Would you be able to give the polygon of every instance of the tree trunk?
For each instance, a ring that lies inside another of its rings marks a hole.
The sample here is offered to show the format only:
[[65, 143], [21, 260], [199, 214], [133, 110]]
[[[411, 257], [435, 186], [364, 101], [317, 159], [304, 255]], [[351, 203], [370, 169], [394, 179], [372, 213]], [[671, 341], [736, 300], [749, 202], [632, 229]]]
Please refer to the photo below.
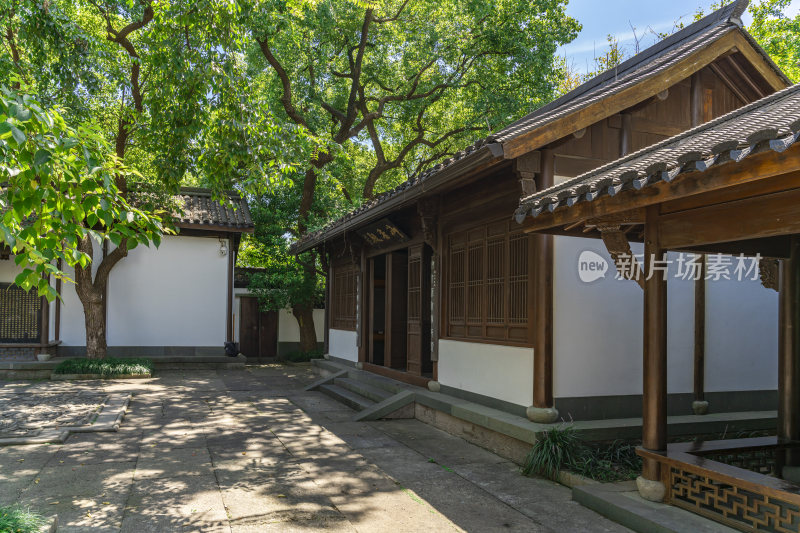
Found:
[[105, 303], [104, 292], [92, 290], [91, 296], [86, 300], [82, 300], [84, 309], [86, 333], [86, 345], [87, 357], [91, 359], [104, 359], [107, 354], [106, 327], [106, 307]]
[[313, 314], [313, 305], [309, 304], [303, 305], [296, 305], [292, 307], [293, 314], [297, 321], [299, 326], [300, 336], [300, 351], [307, 353], [317, 350], [317, 340]]

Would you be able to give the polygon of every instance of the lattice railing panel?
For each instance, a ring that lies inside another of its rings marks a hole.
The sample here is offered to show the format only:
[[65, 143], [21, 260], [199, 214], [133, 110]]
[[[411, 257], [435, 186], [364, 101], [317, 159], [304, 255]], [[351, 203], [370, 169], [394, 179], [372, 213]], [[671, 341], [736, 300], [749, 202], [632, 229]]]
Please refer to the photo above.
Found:
[[773, 533], [797, 533], [800, 529], [800, 506], [770, 495], [757, 493], [719, 480], [706, 473], [697, 473], [673, 466], [670, 469], [669, 489], [671, 502], [675, 505], [744, 531], [761, 531]]
[[761, 449], [751, 449], [705, 453], [701, 457], [765, 475], [775, 475], [777, 471], [776, 456], [779, 449], [775, 448]]

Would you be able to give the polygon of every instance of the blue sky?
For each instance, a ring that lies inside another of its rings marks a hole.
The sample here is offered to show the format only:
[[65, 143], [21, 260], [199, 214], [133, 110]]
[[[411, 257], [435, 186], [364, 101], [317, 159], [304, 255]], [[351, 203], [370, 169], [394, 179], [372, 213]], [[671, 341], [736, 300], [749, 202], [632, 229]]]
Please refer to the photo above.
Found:
[[[666, 2], [649, 0], [570, 0], [567, 9], [567, 13], [582, 23], [583, 29], [574, 41], [560, 49], [559, 54], [566, 57], [576, 70], [585, 72], [593, 67], [593, 58], [597, 55], [604, 54], [606, 47], [606, 37], [609, 33], [616, 35], [628, 56], [635, 54], [635, 43], [631, 26], [635, 27], [641, 42], [641, 48], [645, 48], [653, 43], [655, 38], [648, 28], [658, 32], [669, 31], [680, 18], [686, 23], [691, 23], [695, 12], [700, 6], [708, 13], [712, 0], [671, 0]], [[800, 0], [793, 0], [788, 13], [792, 15], [800, 11]], [[744, 20], [746, 25], [750, 21], [747, 13]]]

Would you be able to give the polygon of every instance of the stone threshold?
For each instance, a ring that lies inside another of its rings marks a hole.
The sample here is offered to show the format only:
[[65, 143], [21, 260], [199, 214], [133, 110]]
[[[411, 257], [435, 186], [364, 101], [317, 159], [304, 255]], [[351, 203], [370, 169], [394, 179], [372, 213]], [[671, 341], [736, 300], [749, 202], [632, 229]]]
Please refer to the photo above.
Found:
[[152, 377], [150, 373], [144, 374], [119, 374], [115, 375], [93, 374], [54, 374], [51, 375], [51, 380], [58, 381], [81, 380], [112, 380], [135, 379], [147, 379]]
[[61, 444], [73, 433], [114, 432], [118, 431], [132, 397], [131, 393], [111, 393], [100, 410], [88, 424], [76, 426], [67, 426], [45, 429], [36, 436], [26, 437], [16, 437], [0, 438], [0, 446], [5, 446], [31, 444]]

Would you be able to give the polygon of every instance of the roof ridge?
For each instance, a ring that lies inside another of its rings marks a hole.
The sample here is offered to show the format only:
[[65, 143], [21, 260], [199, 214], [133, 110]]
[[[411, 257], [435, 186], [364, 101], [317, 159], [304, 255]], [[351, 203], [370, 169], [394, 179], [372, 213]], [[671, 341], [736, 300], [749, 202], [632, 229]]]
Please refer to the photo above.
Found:
[[527, 203], [531, 198], [544, 195], [547, 191], [565, 188], [575, 183], [579, 183], [594, 175], [598, 175], [611, 168], [623, 165], [624, 163], [640, 157], [642, 153], [655, 151], [694, 135], [702, 131], [713, 128], [724, 122], [731, 120], [756, 108], [765, 106], [794, 92], [800, 91], [800, 82], [760, 99], [685, 131], [636, 151], [556, 185], [524, 197], [520, 201], [520, 205]]

